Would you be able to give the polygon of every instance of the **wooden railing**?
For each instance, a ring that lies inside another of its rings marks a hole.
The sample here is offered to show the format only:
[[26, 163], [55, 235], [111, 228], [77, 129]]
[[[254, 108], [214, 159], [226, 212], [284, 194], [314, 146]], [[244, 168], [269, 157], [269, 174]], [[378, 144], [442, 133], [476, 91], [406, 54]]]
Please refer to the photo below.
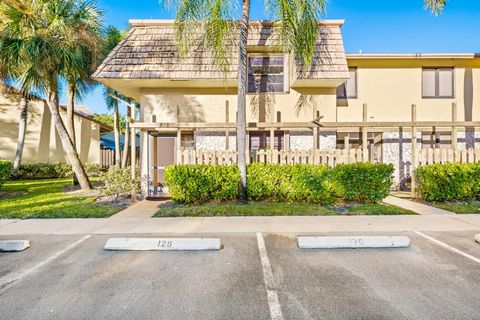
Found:
[[[337, 149], [335, 150], [261, 150], [252, 151], [247, 156], [247, 162], [275, 163], [280, 164], [326, 164], [333, 167], [338, 164], [343, 163], [364, 162], [364, 150], [360, 149]], [[177, 163], [182, 164], [234, 164], [237, 160], [237, 155], [236, 151], [193, 150], [181, 150], [178, 154], [177, 159]], [[374, 152], [382, 152], [379, 146]]]
[[[251, 151], [247, 156], [247, 162], [273, 163], [282, 164], [326, 164], [333, 167], [338, 164], [362, 162], [366, 161], [375, 162], [382, 162], [381, 150], [381, 146], [376, 146], [373, 150], [369, 150], [368, 155], [368, 159], [364, 159], [364, 150], [360, 148], [356, 149], [314, 150], [261, 150]], [[417, 149], [416, 166], [429, 164], [453, 162], [466, 163], [472, 163], [480, 161], [480, 149], [472, 149], [432, 148], [424, 148], [422, 149]], [[228, 150], [224, 151], [206, 150], [183, 150], [178, 153], [177, 163], [182, 164], [233, 164], [237, 162], [237, 155], [236, 151]]]
[[433, 149], [432, 148], [417, 149], [417, 165], [423, 165], [439, 163], [445, 163], [449, 162], [452, 163], [456, 162], [461, 163], [472, 163], [480, 161], [480, 149], [475, 149], [471, 148], [467, 149], [440, 148]]

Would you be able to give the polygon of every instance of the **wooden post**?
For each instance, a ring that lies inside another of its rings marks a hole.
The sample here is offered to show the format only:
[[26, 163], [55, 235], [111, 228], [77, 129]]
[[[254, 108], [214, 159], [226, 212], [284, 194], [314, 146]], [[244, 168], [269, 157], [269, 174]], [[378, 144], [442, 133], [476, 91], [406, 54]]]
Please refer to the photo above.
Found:
[[284, 150], [288, 151], [289, 149], [290, 151], [290, 133], [287, 129], [287, 131], [285, 131], [284, 136]]
[[411, 142], [412, 146], [411, 155], [411, 170], [410, 168], [411, 176], [411, 193], [412, 197], [415, 197], [416, 181], [416, 177], [417, 155], [417, 128], [415, 122], [417, 121], [416, 112], [416, 105], [412, 103], [411, 110], [411, 120], [413, 124], [412, 126], [411, 135], [412, 133]]
[[[364, 162], [368, 161], [368, 130], [366, 126], [362, 127], [362, 142], [363, 160]], [[362, 118], [363, 123], [367, 122], [368, 120], [368, 116], [367, 105], [365, 102], [363, 105], [363, 120]]]
[[177, 135], [175, 149], [176, 147], [176, 156], [175, 163], [179, 164], [181, 159], [181, 136], [181, 130], [179, 129], [177, 129]]
[[[226, 101], [225, 109], [225, 113], [226, 123], [229, 123], [229, 100]], [[225, 132], [225, 140], [226, 146], [225, 150], [229, 150], [229, 134], [230, 132], [228, 128], [227, 128]]]
[[[319, 126], [315, 125], [313, 127], [313, 150], [317, 150], [319, 148], [318, 135], [318, 127]], [[313, 117], [314, 119], [319, 118], [318, 106], [317, 105], [317, 101], [315, 98], [313, 105]]]
[[154, 188], [154, 192], [156, 193], [158, 185], [158, 138], [155, 136], [153, 136], [153, 149], [152, 147], [153, 164], [152, 166], [153, 170], [152, 179], [152, 183]]
[[[453, 125], [451, 131], [451, 146], [453, 150], [453, 154], [455, 155], [455, 151], [457, 148], [457, 129], [455, 125]], [[456, 102], [453, 102], [452, 105], [452, 122], [456, 122], [457, 120], [457, 106]], [[453, 160], [457, 161], [457, 159], [455, 159]]]
[[[131, 128], [131, 177], [132, 181], [136, 181], [136, 136], [135, 129], [132, 125]], [[136, 116], [136, 112], [135, 107], [132, 103], [131, 108], [131, 122], [132, 124], [135, 122]], [[132, 202], [136, 202], [136, 195], [137, 191], [135, 187], [136, 186], [133, 186], [131, 194], [131, 198]]]

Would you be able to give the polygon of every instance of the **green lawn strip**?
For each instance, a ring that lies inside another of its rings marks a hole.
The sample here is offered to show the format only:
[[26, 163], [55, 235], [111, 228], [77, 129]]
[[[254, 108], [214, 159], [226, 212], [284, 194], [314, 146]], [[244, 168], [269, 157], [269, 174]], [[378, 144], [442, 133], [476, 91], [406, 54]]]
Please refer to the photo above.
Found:
[[186, 206], [182, 205], [173, 205], [160, 208], [154, 217], [201, 217], [224, 216], [315, 216], [338, 215], [394, 215], [415, 214], [414, 212], [390, 205], [384, 204], [361, 204], [342, 206], [324, 206], [308, 204], [265, 203], [260, 202], [258, 203], [250, 203], [246, 205], [230, 204], [213, 204], [191, 205]]
[[[106, 206], [93, 204], [95, 197], [81, 196], [64, 193], [66, 187], [71, 186], [72, 179], [46, 179], [44, 180], [27, 180], [8, 182], [0, 189], [0, 192], [5, 196], [0, 202], [0, 218], [95, 218], [108, 217], [124, 208], [117, 206]], [[13, 197], [8, 197], [9, 193]]]
[[432, 203], [432, 205], [438, 208], [449, 211], [459, 214], [480, 214], [480, 203]]

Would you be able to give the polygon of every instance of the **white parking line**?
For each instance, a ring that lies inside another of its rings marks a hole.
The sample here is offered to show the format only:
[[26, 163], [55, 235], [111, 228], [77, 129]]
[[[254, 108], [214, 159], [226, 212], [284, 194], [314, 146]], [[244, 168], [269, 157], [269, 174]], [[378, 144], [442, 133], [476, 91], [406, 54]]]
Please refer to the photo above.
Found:
[[263, 272], [265, 285], [266, 287], [269, 305], [271, 318], [273, 320], [283, 320], [283, 317], [280, 306], [273, 276], [271, 268], [264, 241], [262, 233], [257, 233], [257, 240], [261, 261]]
[[415, 231], [415, 233], [432, 242], [436, 244], [449, 250], [459, 254], [475, 262], [480, 263], [480, 259], [464, 252], [449, 245], [443, 242], [425, 234], [419, 231]]
[[37, 264], [31, 268], [25, 270], [21, 270], [17, 272], [13, 272], [6, 275], [0, 278], [0, 292], [4, 290], [10, 286], [13, 282], [18, 281], [31, 274], [35, 272], [39, 269], [46, 265], [72, 249], [84, 241], [91, 237], [91, 235], [87, 235], [70, 245], [61, 250], [58, 251], [46, 259]]

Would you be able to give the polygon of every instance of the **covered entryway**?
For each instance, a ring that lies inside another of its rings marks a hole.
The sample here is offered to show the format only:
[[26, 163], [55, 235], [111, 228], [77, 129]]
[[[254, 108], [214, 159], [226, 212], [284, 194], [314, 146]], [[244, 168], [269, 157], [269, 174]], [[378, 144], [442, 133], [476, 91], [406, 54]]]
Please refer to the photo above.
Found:
[[153, 198], [163, 196], [165, 192], [164, 188], [165, 180], [165, 168], [176, 163], [176, 156], [175, 147], [177, 138], [175, 134], [169, 134], [154, 132], [149, 132], [148, 137], [148, 180], [148, 197]]

